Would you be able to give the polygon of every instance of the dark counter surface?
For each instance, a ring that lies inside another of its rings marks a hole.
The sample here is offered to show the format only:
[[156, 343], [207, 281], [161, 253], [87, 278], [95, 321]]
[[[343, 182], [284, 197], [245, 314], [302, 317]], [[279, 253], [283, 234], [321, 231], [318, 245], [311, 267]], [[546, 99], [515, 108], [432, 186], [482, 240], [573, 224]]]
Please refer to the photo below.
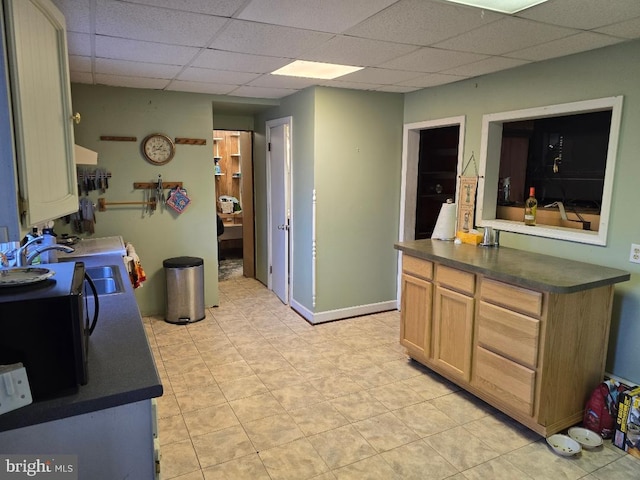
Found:
[[397, 243], [394, 247], [407, 255], [437, 262], [441, 264], [484, 275], [491, 278], [530, 289], [558, 293], [571, 293], [630, 280], [629, 272], [602, 266], [504, 247], [484, 247], [465, 244], [456, 245], [453, 241], [430, 240], [417, 240]]
[[98, 323], [89, 340], [88, 384], [80, 387], [78, 393], [54, 399], [37, 402], [10, 412], [0, 415], [0, 431], [4, 431], [96, 411], [161, 396], [163, 390], [147, 339], [133, 291], [122, 257], [118, 255], [101, 255], [93, 257], [84, 257], [80, 259], [87, 266], [118, 265], [124, 288], [123, 293], [100, 296], [100, 314]]

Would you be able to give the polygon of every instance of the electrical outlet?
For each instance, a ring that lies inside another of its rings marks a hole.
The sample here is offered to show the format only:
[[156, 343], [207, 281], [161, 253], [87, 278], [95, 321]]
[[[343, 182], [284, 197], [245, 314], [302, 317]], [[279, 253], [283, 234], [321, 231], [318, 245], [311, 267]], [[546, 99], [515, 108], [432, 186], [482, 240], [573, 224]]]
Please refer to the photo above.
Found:
[[640, 263], [640, 245], [638, 244], [632, 244], [631, 246], [631, 250], [630, 254], [629, 261], [635, 263]]

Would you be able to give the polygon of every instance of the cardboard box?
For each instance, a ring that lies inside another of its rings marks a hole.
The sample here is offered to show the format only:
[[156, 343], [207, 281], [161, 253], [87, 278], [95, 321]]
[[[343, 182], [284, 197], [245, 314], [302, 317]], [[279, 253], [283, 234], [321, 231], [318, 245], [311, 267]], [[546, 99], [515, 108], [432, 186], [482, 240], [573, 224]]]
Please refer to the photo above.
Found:
[[619, 448], [640, 459], [640, 387], [635, 387], [634, 389], [628, 390], [619, 394], [618, 405], [618, 412], [616, 420], [616, 428], [613, 438], [613, 444]]

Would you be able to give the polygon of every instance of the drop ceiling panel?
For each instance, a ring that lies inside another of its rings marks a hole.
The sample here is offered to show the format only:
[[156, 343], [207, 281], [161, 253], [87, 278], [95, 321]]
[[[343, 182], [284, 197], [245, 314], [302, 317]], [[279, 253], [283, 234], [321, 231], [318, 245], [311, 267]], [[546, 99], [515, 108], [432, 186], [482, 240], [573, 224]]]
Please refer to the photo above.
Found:
[[247, 84], [250, 86], [285, 89], [303, 89], [310, 86], [315, 85], [319, 82], [317, 79], [276, 75], [265, 74]]
[[291, 59], [287, 59], [276, 57], [264, 56], [230, 52], [212, 49], [205, 49], [200, 52], [191, 65], [195, 67], [212, 68], [223, 70], [230, 70], [242, 72], [263, 73], [267, 73], [275, 70], [291, 62]]
[[398, 0], [256, 0], [252, 0], [237, 18], [242, 19], [325, 32], [340, 33], [362, 21]]
[[291, 89], [280, 89], [246, 86], [241, 86], [231, 92], [232, 95], [241, 97], [264, 98], [280, 98], [291, 95], [297, 92], [297, 90]]
[[618, 38], [596, 33], [588, 32], [584, 32], [575, 35], [518, 51], [510, 52], [507, 56], [515, 58], [519, 58], [534, 61], [540, 61], [604, 47], [610, 45], [623, 41]]
[[91, 72], [92, 68], [91, 61], [91, 57], [87, 56], [83, 56], [69, 55], [69, 65], [70, 71], [77, 72]]
[[85, 72], [76, 72], [72, 71], [71, 70], [70, 75], [71, 82], [78, 83], [89, 84], [93, 84], [93, 76], [91, 73]]
[[401, 0], [394, 5], [347, 31], [347, 34], [361, 37], [426, 46], [478, 27], [489, 24], [503, 17], [502, 15], [494, 12], [482, 11], [478, 9], [430, 0]]
[[98, 0], [96, 12], [96, 33], [106, 35], [169, 44], [203, 47], [207, 45], [211, 39], [226, 23], [228, 19], [206, 15], [200, 15], [193, 13], [176, 11], [121, 2]]
[[95, 51], [97, 57], [153, 63], [177, 65], [186, 65], [200, 50], [199, 48], [176, 45], [169, 45], [150, 42], [98, 35], [95, 38]]
[[68, 52], [69, 54], [85, 56], [92, 56], [91, 39], [92, 39], [91, 35], [82, 33], [67, 32], [67, 40]]
[[98, 84], [123, 87], [150, 89], [155, 89], [160, 90], [165, 88], [169, 84], [169, 80], [140, 77], [100, 74], [95, 74], [95, 83]]
[[337, 36], [317, 47], [302, 55], [301, 58], [313, 61], [360, 66], [377, 66], [387, 61], [414, 51], [417, 47], [415, 46], [375, 40], [344, 36]]
[[211, 83], [197, 82], [174, 80], [168, 85], [167, 90], [180, 91], [198, 93], [213, 94], [226, 95], [230, 93], [238, 87], [237, 85], [228, 85]]
[[609, 25], [635, 17], [640, 16], [640, 0], [552, 0], [518, 13], [517, 16], [534, 20], [541, 22], [581, 29], [589, 30]]
[[472, 77], [483, 75], [501, 70], [505, 70], [529, 63], [528, 61], [524, 60], [501, 57], [489, 57], [489, 58], [470, 64], [458, 67], [442, 72], [446, 74], [461, 76]]
[[373, 68], [368, 68], [340, 77], [340, 78], [350, 82], [358, 82], [371, 83], [385, 85], [392, 84], [411, 79], [420, 75], [420, 73], [395, 70], [384, 69], [372, 67]]
[[611, 26], [605, 27], [600, 28], [596, 30], [597, 32], [611, 35], [616, 36], [621, 38], [632, 39], [640, 38], [640, 18], [634, 18]]
[[463, 76], [439, 74], [440, 73], [430, 73], [432, 74], [423, 75], [404, 82], [399, 82], [398, 86], [404, 86], [411, 87], [415, 90], [421, 88], [426, 88], [458, 81], [468, 77]]
[[58, 7], [65, 17], [68, 31], [72, 31], [80, 33], [91, 33], [90, 14], [90, 4], [89, 0], [53, 0], [53, 3]]
[[197, 13], [229, 17], [237, 11], [247, 0], [126, 0], [130, 3], [167, 8], [172, 9]]
[[178, 66], [139, 62], [133, 62], [124, 60], [120, 60], [97, 58], [95, 61], [95, 69], [96, 73], [125, 76], [130, 76], [130, 72], [135, 69], [137, 76], [161, 79], [170, 79], [176, 76], [180, 71], [182, 67]]
[[242, 53], [265, 55], [295, 59], [304, 52], [318, 46], [331, 38], [331, 34], [293, 28], [236, 20], [231, 20], [231, 22], [209, 47], [217, 49]]
[[217, 70], [193, 67], [189, 67], [179, 74], [177, 78], [180, 80], [213, 83], [217, 83], [235, 85], [242, 85], [257, 78], [260, 74], [243, 72], [234, 72], [226, 70]]
[[519, 50], [560, 38], [569, 36], [578, 32], [577, 30], [543, 24], [532, 21], [515, 18], [504, 18], [489, 26], [484, 26], [435, 45], [440, 48], [492, 55], [498, 55], [512, 51]]
[[408, 70], [431, 73], [442, 71], [462, 65], [478, 61], [488, 57], [486, 55], [438, 49], [429, 47], [424, 47], [409, 54], [392, 60], [381, 65], [382, 68]]

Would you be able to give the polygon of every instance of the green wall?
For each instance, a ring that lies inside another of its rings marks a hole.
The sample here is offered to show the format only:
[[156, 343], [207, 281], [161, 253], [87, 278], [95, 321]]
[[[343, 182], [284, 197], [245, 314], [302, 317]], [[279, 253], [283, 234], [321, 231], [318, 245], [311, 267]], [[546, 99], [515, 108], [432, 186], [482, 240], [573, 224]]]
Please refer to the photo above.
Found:
[[[268, 111], [255, 122], [259, 131], [266, 120], [292, 116], [292, 194], [293, 238], [292, 298], [311, 312], [317, 313], [395, 300], [397, 259], [393, 246], [398, 231], [402, 125], [402, 95], [396, 94], [315, 87], [283, 99], [281, 106]], [[316, 306], [313, 305], [312, 250], [312, 213], [314, 188], [316, 192]], [[266, 208], [256, 220], [258, 238], [266, 227]], [[255, 168], [256, 186], [266, 183], [266, 173]], [[266, 259], [259, 269], [266, 280]]]
[[315, 186], [317, 198], [317, 294], [315, 311], [320, 312], [396, 300], [396, 287], [397, 253], [392, 246], [398, 237], [403, 101], [403, 96], [399, 94], [348, 90], [331, 88], [318, 88], [316, 93], [315, 112]]
[[[165, 278], [162, 263], [164, 259], [179, 256], [196, 256], [204, 259], [205, 284], [205, 306], [218, 305], [217, 250], [215, 215], [215, 189], [212, 162], [212, 103], [206, 96], [195, 94], [73, 84], [72, 89], [73, 108], [82, 114], [82, 122], [75, 127], [76, 143], [99, 152], [99, 167], [109, 170], [112, 175], [108, 190], [103, 194], [94, 192], [89, 195], [95, 203], [100, 195], [108, 201], [142, 201], [144, 197], [142, 190], [133, 190], [133, 182], [155, 182], [161, 173], [163, 181], [182, 181], [192, 202], [181, 215], [168, 208], [158, 209], [151, 215], [143, 212], [143, 206], [107, 206], [107, 211], [96, 213], [95, 237], [122, 235], [125, 241], [134, 244], [148, 279], [135, 293], [142, 315], [165, 314]], [[145, 136], [154, 132], [164, 133], [172, 138], [181, 137], [208, 139], [206, 146], [178, 145], [174, 159], [164, 166], [155, 166], [144, 160], [140, 152], [140, 143]], [[136, 142], [102, 141], [98, 138], [105, 135], [138, 137]]]
[[637, 204], [638, 180], [640, 176], [640, 163], [637, 158], [640, 147], [640, 54], [640, 41], [620, 45], [526, 66], [474, 79], [406, 94], [404, 105], [404, 122], [409, 123], [466, 114], [464, 157], [466, 161], [474, 151], [476, 160], [480, 158], [481, 126], [483, 114], [620, 95], [624, 96], [622, 119], [607, 245], [602, 247], [507, 233], [501, 236], [501, 245], [623, 269], [632, 273], [631, 281], [617, 285], [606, 371], [640, 384], [640, 369], [636, 352], [640, 343], [640, 265], [628, 262], [631, 243], [640, 243], [640, 224]]

